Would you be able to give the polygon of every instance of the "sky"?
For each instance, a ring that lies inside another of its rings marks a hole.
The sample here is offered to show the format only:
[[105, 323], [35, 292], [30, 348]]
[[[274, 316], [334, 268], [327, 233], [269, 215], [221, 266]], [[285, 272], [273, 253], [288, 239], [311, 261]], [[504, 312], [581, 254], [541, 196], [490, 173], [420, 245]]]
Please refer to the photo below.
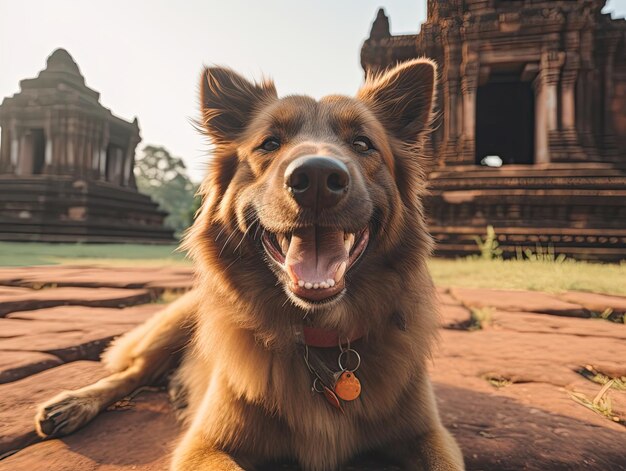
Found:
[[[384, 7], [390, 20], [392, 34], [415, 33], [426, 16], [426, 0], [171, 0], [0, 0], [0, 100], [19, 91], [19, 80], [36, 76], [53, 50], [60, 47], [67, 49], [79, 66], [88, 86], [101, 93], [101, 103], [119, 116], [129, 120], [138, 116], [143, 140], [139, 148], [147, 144], [164, 146], [174, 155], [183, 158], [193, 179], [200, 181], [209, 155], [208, 143], [193, 127], [190, 121], [198, 116], [198, 82], [202, 66], [213, 64], [227, 65], [250, 78], [273, 77], [280, 95], [303, 93], [318, 98], [331, 93], [354, 94], [364, 78], [360, 65], [360, 46], [368, 35], [378, 8]], [[626, 0], [609, 0], [605, 11], [612, 11], [615, 17], [626, 17]]]

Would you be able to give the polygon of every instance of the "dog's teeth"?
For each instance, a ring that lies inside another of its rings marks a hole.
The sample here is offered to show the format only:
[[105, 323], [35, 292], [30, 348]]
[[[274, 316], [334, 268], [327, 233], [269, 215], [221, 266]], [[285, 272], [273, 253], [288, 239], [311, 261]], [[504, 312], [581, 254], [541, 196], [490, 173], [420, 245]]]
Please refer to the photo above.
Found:
[[345, 273], [347, 265], [345, 261], [343, 262], [342, 262], [337, 271], [335, 275], [335, 281], [338, 282], [342, 279]]
[[354, 244], [355, 239], [355, 235], [352, 233], [344, 235], [344, 246], [347, 252], [349, 253], [351, 249]]
[[327, 289], [335, 286], [336, 282], [334, 279], [330, 279], [320, 282], [305, 282], [304, 280], [300, 280], [296, 283], [299, 287], [303, 287], [307, 289]]
[[287, 254], [289, 247], [289, 242], [285, 236], [281, 234], [277, 236], [277, 239], [281, 248], [283, 252], [283, 254]]

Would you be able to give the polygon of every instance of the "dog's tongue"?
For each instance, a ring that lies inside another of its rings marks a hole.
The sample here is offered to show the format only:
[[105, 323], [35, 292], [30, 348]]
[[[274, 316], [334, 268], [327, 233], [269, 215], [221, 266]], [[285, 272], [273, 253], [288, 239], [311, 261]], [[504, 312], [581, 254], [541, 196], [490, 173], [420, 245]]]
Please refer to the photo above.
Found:
[[294, 282], [302, 281], [314, 283], [319, 283], [334, 279], [337, 271], [342, 262], [348, 263], [348, 254], [344, 245], [344, 232], [321, 227], [314, 226], [297, 230], [293, 233], [285, 259], [285, 264]]

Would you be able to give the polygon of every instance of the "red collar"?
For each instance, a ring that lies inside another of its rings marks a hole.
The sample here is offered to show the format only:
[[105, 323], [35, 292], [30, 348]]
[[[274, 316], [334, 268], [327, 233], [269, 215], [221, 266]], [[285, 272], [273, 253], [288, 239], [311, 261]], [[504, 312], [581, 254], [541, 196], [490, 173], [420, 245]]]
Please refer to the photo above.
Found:
[[365, 335], [362, 331], [357, 331], [353, 336], [348, 339], [342, 337], [340, 341], [339, 333], [335, 330], [331, 330], [320, 328], [303, 326], [303, 333], [304, 341], [307, 346], [325, 348], [338, 347], [347, 343], [354, 343]]

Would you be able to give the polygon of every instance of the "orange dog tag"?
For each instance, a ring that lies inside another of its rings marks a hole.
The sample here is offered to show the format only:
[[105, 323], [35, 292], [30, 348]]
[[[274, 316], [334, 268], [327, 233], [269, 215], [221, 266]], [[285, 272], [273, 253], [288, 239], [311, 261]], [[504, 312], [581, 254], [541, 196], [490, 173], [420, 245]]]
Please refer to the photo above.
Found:
[[361, 390], [361, 386], [360, 382], [354, 373], [350, 371], [344, 371], [335, 383], [334, 391], [339, 398], [346, 401], [351, 401], [356, 399], [360, 396]]

